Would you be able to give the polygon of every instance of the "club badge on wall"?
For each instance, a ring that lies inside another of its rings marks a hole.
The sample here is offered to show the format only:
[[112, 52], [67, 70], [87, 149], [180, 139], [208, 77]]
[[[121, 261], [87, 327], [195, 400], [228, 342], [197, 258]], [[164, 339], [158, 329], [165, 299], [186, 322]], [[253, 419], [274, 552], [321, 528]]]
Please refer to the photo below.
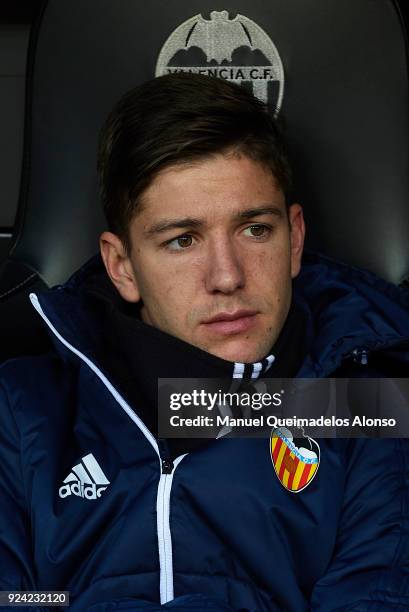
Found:
[[245, 16], [238, 14], [230, 20], [228, 11], [211, 11], [210, 19], [205, 19], [201, 14], [195, 15], [178, 26], [170, 35], [164, 44], [159, 54], [155, 71], [155, 76], [184, 71], [205, 74], [227, 79], [252, 88], [254, 95], [266, 103], [273, 112], [278, 113], [282, 104], [284, 89], [284, 71], [282, 62], [276, 46], [264, 30], [252, 20]]

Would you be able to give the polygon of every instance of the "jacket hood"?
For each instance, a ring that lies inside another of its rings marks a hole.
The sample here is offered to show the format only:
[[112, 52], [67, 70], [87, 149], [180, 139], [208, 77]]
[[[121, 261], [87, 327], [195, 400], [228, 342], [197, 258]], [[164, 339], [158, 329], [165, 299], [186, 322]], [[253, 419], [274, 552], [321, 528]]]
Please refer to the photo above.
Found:
[[[308, 355], [298, 375], [302, 377], [325, 377], [335, 370], [346, 357], [355, 355], [360, 351], [389, 351], [396, 359], [409, 360], [409, 292], [396, 287], [368, 272], [335, 261], [330, 258], [307, 251], [304, 255], [302, 269], [294, 284], [294, 300], [305, 312], [307, 323]], [[90, 260], [66, 282], [38, 295], [30, 294], [31, 302], [50, 328], [58, 351], [66, 358], [74, 353], [81, 353], [99, 365], [104, 348], [98, 313], [104, 292], [112, 298], [112, 285], [107, 275], [101, 258], [98, 254]], [[200, 358], [212, 360], [225, 376], [235, 376], [235, 371], [243, 365], [231, 363], [213, 356], [169, 335], [169, 342], [179, 343]], [[271, 364], [271, 360], [263, 360], [261, 373], [265, 372]], [[150, 327], [150, 333], [158, 333], [163, 337], [164, 333]], [[123, 302], [118, 293], [117, 300]]]

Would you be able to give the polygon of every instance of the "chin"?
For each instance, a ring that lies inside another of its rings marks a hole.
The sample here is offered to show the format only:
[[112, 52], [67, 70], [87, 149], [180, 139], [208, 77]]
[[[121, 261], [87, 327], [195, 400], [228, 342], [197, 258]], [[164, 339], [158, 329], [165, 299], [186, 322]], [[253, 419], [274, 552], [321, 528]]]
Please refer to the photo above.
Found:
[[227, 361], [245, 363], [253, 363], [262, 360], [268, 352], [268, 349], [264, 350], [265, 349], [258, 344], [257, 346], [240, 343], [231, 343], [231, 347], [226, 341], [226, 346], [222, 346], [217, 348], [213, 348], [207, 349], [209, 353]]

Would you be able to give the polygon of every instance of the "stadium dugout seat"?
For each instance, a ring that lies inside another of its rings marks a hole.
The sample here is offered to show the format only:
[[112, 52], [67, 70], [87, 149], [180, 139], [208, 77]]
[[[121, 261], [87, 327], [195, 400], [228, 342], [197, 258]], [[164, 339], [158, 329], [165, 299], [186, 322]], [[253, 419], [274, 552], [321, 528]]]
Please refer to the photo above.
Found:
[[12, 248], [0, 271], [0, 359], [43, 350], [48, 345], [42, 327], [29, 302], [28, 293], [62, 282], [98, 249], [98, 233], [105, 227], [98, 199], [96, 168], [96, 148], [98, 129], [114, 102], [126, 91], [152, 76], [175, 70], [201, 71], [233, 79], [254, 90], [285, 122], [296, 179], [296, 196], [305, 207], [309, 246], [331, 256], [368, 269], [399, 285], [409, 275], [409, 146], [408, 63], [406, 34], [397, 4], [391, 0], [357, 0], [345, 3], [338, 0], [185, 0], [137, 2], [133, 0], [48, 0], [32, 33], [29, 50], [24, 153], [20, 201]]

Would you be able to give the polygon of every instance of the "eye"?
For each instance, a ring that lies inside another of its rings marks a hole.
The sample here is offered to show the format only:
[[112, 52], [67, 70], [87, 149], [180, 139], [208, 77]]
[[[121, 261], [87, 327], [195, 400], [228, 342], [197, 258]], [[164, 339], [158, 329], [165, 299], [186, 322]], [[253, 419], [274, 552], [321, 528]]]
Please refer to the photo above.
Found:
[[189, 234], [185, 234], [166, 242], [166, 246], [171, 250], [179, 251], [187, 248], [193, 245], [193, 236]]
[[245, 235], [248, 236], [255, 238], [266, 238], [270, 235], [271, 229], [270, 227], [264, 224], [253, 224], [245, 229], [244, 232]]

